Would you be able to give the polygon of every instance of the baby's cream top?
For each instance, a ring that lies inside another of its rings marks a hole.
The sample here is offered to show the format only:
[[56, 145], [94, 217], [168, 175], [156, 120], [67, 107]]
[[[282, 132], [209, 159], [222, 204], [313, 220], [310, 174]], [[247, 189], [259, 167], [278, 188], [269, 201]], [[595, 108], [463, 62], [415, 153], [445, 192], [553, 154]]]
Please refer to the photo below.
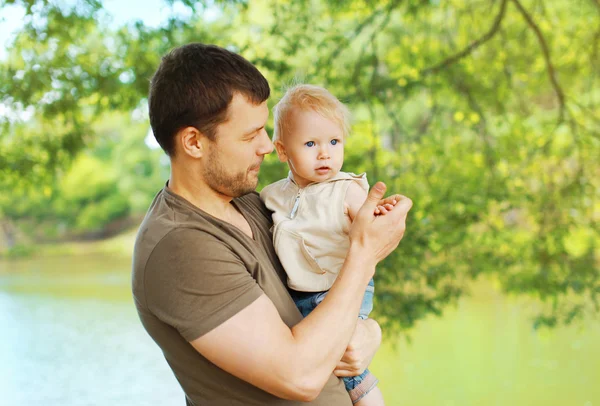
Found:
[[296, 291], [315, 292], [328, 290], [333, 284], [345, 260], [349, 247], [348, 233], [350, 222], [344, 211], [344, 203], [347, 190], [351, 182], [356, 182], [368, 192], [369, 186], [365, 174], [357, 175], [350, 173], [340, 172], [330, 180], [318, 183], [312, 183], [301, 189], [294, 181], [291, 172], [288, 177], [265, 187], [260, 194], [267, 208], [273, 211], [273, 237], [274, 247], [288, 277], [288, 286]]

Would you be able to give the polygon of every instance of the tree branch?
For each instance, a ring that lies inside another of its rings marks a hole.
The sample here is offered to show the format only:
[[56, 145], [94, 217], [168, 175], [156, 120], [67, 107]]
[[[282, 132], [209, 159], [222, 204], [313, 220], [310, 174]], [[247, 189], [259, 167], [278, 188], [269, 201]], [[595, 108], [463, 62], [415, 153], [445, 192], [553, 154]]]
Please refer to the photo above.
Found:
[[[393, 7], [388, 7], [386, 15], [384, 19], [379, 26], [374, 29], [369, 39], [368, 43], [374, 46], [376, 40], [376, 36], [386, 27], [390, 20]], [[362, 49], [355, 65], [352, 77], [352, 82], [358, 84], [361, 69], [365, 64], [361, 63], [368, 47], [365, 45]], [[373, 86], [373, 79], [372, 77], [371, 86], [371, 90], [374, 92], [372, 88]], [[374, 55], [376, 59], [376, 53], [374, 50]], [[377, 69], [377, 66], [374, 66], [374, 69]], [[326, 66], [330, 66], [329, 64]]]
[[423, 69], [420, 73], [423, 75], [433, 74], [467, 56], [480, 46], [491, 39], [498, 31], [505, 14], [507, 0], [502, 0], [500, 10], [493, 23], [492, 26], [488, 32], [478, 39], [474, 41], [464, 49], [456, 54], [447, 58], [441, 62], [431, 67]]
[[[375, 19], [384, 13], [388, 14], [387, 18], [389, 21], [389, 15], [398, 5], [401, 1], [392, 1], [387, 7], [378, 9], [372, 13], [359, 24], [355, 29], [350, 38], [345, 39], [344, 41], [340, 41], [337, 47], [330, 55], [327, 61], [324, 65], [328, 67], [332, 66], [333, 61], [343, 50], [347, 49], [349, 44], [357, 38], [362, 32], [365, 28], [375, 21]], [[325, 44], [321, 44], [320, 47], [324, 45]]]
[[511, 0], [519, 10], [537, 37], [543, 52], [544, 58], [546, 62], [547, 70], [550, 79], [559, 101], [560, 110], [559, 113], [559, 121], [563, 121], [565, 112], [565, 98], [564, 93], [556, 78], [556, 72], [551, 60], [548, 46], [544, 37], [536, 23], [532, 19], [528, 12], [524, 9], [519, 0]]

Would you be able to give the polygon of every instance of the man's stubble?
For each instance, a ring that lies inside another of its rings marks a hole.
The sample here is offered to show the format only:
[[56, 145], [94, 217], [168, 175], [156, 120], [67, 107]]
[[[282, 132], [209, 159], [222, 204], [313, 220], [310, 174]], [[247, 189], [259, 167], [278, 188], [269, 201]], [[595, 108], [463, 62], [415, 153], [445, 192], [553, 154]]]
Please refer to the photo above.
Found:
[[227, 164], [221, 155], [217, 147], [212, 147], [207, 155], [208, 158], [204, 167], [203, 174], [203, 178], [209, 187], [222, 194], [234, 198], [243, 196], [255, 190], [258, 183], [258, 178], [251, 169], [257, 166], [255, 165], [245, 170], [234, 173], [228, 172]]

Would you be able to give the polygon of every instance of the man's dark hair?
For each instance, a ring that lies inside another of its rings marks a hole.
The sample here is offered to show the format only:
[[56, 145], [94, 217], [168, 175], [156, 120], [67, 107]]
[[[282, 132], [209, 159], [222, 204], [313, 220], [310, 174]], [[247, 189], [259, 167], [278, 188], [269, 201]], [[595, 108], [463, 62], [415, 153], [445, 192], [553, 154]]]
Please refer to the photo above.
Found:
[[157, 141], [164, 151], [170, 156], [174, 155], [174, 136], [180, 130], [189, 126], [194, 127], [210, 139], [214, 140], [216, 127], [227, 119], [228, 107], [235, 93], [240, 93], [248, 98], [253, 104], [259, 104], [267, 100], [270, 94], [270, 89], [267, 81], [257, 68], [241, 56], [220, 47], [198, 43], [192, 43], [174, 49], [164, 56], [150, 83], [149, 100], [149, 113], [152, 130]]

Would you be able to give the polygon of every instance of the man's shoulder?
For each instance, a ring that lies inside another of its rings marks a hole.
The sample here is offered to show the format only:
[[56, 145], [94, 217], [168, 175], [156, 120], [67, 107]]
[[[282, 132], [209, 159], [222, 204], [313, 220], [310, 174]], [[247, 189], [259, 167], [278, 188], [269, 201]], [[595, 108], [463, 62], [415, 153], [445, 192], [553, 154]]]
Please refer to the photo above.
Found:
[[171, 231], [177, 228], [177, 223], [180, 218], [179, 212], [174, 205], [165, 189], [158, 192], [150, 206], [138, 230], [134, 251], [136, 252], [148, 245], [154, 246], [166, 235]]
[[148, 210], [138, 230], [134, 247], [134, 262], [136, 256], [140, 256], [145, 249], [150, 246], [154, 246], [173, 228], [169, 226], [173, 223], [174, 213], [168, 207], [164, 189], [157, 193]]
[[134, 247], [134, 272], [139, 271], [144, 268], [149, 257], [158, 249], [165, 246], [172, 246], [166, 242], [175, 239], [181, 243], [177, 244], [182, 247], [190, 247], [190, 245], [199, 244], [207, 240], [219, 240], [213, 234], [218, 233], [218, 228], [199, 214], [195, 212], [183, 202], [179, 201], [163, 189], [156, 196], [138, 230]]
[[150, 208], [138, 231], [134, 247], [132, 267], [132, 286], [134, 297], [138, 305], [146, 306], [148, 281], [154, 281], [154, 284], [168, 277], [169, 272], [176, 270], [180, 273], [179, 277], [185, 276], [187, 271], [201, 267], [203, 261], [208, 261], [220, 256], [225, 257], [230, 256], [230, 262], [238, 259], [231, 249], [227, 233], [216, 225], [199, 214], [191, 210], [187, 212], [188, 207], [178, 207], [178, 201], [171, 199], [167, 196], [157, 197]]

